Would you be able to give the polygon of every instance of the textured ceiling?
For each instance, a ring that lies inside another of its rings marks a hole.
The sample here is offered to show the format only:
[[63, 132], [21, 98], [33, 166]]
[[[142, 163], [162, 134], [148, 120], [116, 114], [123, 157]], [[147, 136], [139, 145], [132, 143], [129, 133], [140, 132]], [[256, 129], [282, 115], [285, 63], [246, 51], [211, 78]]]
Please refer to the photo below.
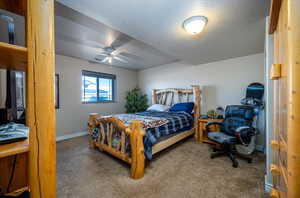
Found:
[[[104, 52], [103, 48], [113, 45], [116, 50], [112, 52], [120, 57], [127, 62], [115, 60], [112, 61], [111, 65], [133, 69], [141, 69], [169, 63], [176, 61], [177, 59], [149, 45], [135, 39], [111, 28], [104, 24], [81, 13], [59, 3], [56, 3], [55, 9], [56, 15], [55, 23], [56, 43], [56, 53], [88, 60], [93, 60], [96, 56], [102, 59], [106, 56], [99, 55]], [[103, 64], [109, 64], [108, 62]]]
[[[113, 0], [105, 1], [93, 0], [85, 1], [84, 4], [79, 0], [60, 0], [58, 1], [101, 22], [140, 41], [148, 44], [180, 60], [188, 62], [192, 64], [198, 64], [263, 52], [264, 48], [264, 21], [270, 4], [269, 0], [185, 0], [153, 0], [149, 1], [133, 0]], [[182, 22], [187, 18], [194, 15], [205, 15], [208, 19], [208, 24], [203, 32], [200, 36], [194, 37], [187, 35], [182, 28]]]

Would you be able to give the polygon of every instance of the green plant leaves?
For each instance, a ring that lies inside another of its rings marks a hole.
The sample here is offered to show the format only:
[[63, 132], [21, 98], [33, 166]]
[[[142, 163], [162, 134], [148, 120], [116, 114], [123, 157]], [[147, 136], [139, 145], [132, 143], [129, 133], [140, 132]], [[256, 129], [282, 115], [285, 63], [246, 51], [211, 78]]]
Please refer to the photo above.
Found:
[[126, 113], [132, 113], [141, 112], [145, 111], [148, 107], [148, 100], [147, 95], [142, 93], [142, 91], [138, 88], [134, 88], [134, 89], [127, 91], [125, 99], [126, 99], [126, 105], [125, 103]]

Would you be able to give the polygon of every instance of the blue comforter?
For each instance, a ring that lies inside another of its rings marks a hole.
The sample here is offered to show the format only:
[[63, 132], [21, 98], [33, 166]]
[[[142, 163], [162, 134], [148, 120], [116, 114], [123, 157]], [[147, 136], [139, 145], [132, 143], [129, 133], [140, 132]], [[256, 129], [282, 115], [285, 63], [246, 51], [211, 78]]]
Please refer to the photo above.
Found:
[[152, 146], [158, 142], [160, 138], [164, 136], [181, 132], [187, 130], [191, 129], [193, 125], [193, 116], [187, 113], [182, 111], [178, 112], [165, 112], [149, 111], [145, 111], [147, 112], [135, 113], [138, 115], [157, 117], [167, 119], [169, 122], [166, 124], [159, 127], [154, 128], [150, 128], [146, 130], [146, 135], [144, 138], [144, 145], [145, 155], [148, 160], [152, 160]]

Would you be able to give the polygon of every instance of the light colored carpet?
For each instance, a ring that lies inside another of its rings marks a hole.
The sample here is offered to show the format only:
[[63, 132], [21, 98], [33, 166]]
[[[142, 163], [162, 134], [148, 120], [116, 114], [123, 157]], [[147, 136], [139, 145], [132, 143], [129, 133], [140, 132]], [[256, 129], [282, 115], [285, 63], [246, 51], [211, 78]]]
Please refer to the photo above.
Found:
[[264, 185], [264, 168], [265, 158], [260, 154], [256, 154], [253, 163], [249, 164], [243, 160], [239, 160], [240, 167], [235, 169], [231, 165], [231, 161], [226, 157], [221, 157], [211, 160], [209, 156], [211, 150], [207, 144], [197, 144], [192, 137], [158, 154], [147, 166], [144, 178], [137, 180], [129, 179], [130, 166], [104, 153], [94, 150], [89, 149], [87, 136], [64, 141], [57, 144], [57, 193], [59, 198], [161, 198], [252, 198], [257, 198], [264, 197], [263, 187]]

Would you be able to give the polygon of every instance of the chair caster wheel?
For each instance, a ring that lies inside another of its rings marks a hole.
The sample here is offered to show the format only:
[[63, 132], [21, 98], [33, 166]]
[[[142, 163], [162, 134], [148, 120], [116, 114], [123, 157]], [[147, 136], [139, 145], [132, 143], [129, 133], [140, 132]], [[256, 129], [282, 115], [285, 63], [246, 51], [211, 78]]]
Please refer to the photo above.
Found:
[[214, 159], [215, 157], [212, 155], [210, 155], [210, 159]]
[[252, 163], [252, 159], [248, 159], [247, 161], [248, 163]]
[[235, 168], [238, 168], [238, 163], [234, 163], [232, 166]]

